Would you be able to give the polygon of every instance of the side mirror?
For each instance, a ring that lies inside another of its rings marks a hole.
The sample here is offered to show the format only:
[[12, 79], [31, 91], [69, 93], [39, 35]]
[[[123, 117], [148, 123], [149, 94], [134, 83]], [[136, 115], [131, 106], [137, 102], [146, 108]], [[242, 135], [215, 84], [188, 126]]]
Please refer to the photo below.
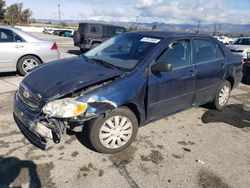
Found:
[[172, 72], [173, 69], [171, 64], [167, 62], [163, 63], [157, 63], [151, 66], [151, 72], [155, 73], [166, 72]]

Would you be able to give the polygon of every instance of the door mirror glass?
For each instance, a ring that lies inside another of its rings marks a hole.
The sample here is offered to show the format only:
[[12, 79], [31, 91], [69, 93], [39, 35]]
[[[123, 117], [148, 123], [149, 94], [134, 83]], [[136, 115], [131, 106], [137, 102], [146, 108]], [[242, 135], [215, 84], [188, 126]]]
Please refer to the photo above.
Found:
[[171, 64], [167, 62], [163, 62], [165, 63], [157, 63], [151, 66], [151, 72], [155, 73], [168, 72], [172, 72], [173, 69]]

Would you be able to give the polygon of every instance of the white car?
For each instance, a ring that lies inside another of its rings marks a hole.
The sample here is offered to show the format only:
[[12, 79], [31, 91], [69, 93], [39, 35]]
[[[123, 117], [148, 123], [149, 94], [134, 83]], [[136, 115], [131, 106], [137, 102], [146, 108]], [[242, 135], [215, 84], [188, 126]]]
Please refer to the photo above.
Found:
[[241, 37], [237, 39], [233, 44], [229, 45], [228, 46], [233, 53], [239, 54], [244, 58], [242, 59], [247, 60], [250, 54], [250, 37]]
[[226, 36], [215, 36], [214, 37], [218, 39], [216, 40], [218, 40], [224, 44], [229, 45], [227, 44], [232, 44], [234, 41], [234, 39]]
[[32, 69], [40, 64], [59, 59], [60, 58], [60, 54], [56, 43], [52, 41], [47, 41], [39, 39], [35, 37], [16, 28], [3, 26], [0, 26], [0, 72], [5, 72], [18, 71], [22, 75], [24, 75], [31, 71]]

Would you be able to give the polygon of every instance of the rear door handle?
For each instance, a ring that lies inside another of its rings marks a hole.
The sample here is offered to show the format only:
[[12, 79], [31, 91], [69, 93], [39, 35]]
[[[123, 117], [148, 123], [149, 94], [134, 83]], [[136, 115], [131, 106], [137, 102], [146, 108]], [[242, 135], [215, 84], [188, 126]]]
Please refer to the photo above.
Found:
[[15, 48], [23, 48], [25, 46], [23, 45], [17, 45], [19, 44], [15, 45]]

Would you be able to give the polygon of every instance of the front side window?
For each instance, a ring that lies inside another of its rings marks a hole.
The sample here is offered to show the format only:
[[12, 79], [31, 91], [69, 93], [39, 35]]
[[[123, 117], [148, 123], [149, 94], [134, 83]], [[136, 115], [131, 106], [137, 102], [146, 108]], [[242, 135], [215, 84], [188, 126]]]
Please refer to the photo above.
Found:
[[240, 38], [236, 40], [233, 44], [238, 45], [250, 45], [250, 38]]
[[196, 63], [199, 63], [213, 61], [217, 60], [218, 58], [217, 48], [215, 43], [213, 41], [204, 39], [195, 39], [194, 41], [195, 55], [196, 59]]
[[175, 41], [169, 44], [165, 50], [165, 52], [158, 58], [157, 62], [160, 63], [166, 63], [166, 62], [171, 64], [173, 68], [178, 68], [190, 65], [191, 64], [191, 60], [190, 56], [191, 52], [190, 44], [190, 40], [186, 39], [188, 40], [181, 40]]
[[12, 31], [7, 29], [0, 29], [0, 42], [3, 43], [10, 42], [14, 42], [14, 35]]
[[105, 62], [119, 69], [131, 70], [132, 69], [149, 53], [151, 49], [155, 47], [155, 46], [162, 40], [157, 38], [147, 37], [135, 34], [125, 34], [121, 35], [118, 35], [110, 39], [84, 54], [86, 56], [94, 61], [97, 61], [105, 63]]

